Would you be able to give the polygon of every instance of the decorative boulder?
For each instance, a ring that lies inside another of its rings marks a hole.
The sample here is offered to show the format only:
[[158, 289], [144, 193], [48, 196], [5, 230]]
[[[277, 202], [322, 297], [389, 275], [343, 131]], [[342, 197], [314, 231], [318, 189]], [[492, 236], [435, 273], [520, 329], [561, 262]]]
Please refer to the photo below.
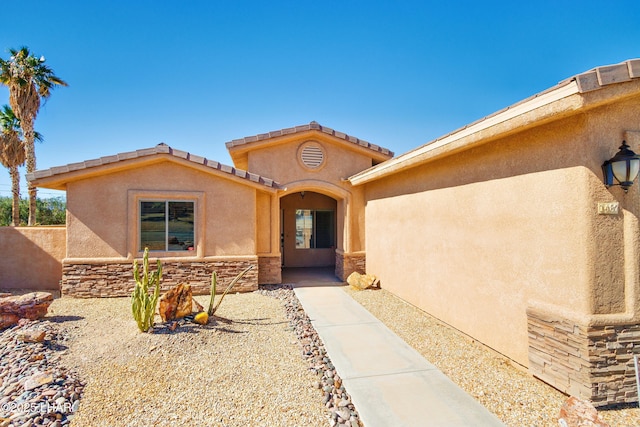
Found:
[[348, 276], [347, 281], [351, 288], [359, 290], [363, 290], [378, 284], [378, 280], [374, 275], [366, 274], [363, 275], [357, 272], [353, 272]]
[[573, 397], [570, 397], [563, 405], [560, 410], [558, 422], [561, 427], [610, 427], [610, 425], [602, 420], [599, 416], [597, 411], [590, 402]]
[[11, 314], [0, 313], [0, 329], [3, 329], [13, 325], [17, 324], [20, 318], [17, 315]]
[[158, 310], [163, 322], [170, 321], [181, 318], [192, 313], [192, 308], [193, 302], [191, 286], [187, 284], [180, 284], [160, 296]]
[[52, 294], [45, 292], [33, 292], [18, 296], [7, 296], [0, 298], [0, 329], [16, 324], [19, 319], [37, 320], [43, 317], [47, 314], [48, 308], [53, 300]]

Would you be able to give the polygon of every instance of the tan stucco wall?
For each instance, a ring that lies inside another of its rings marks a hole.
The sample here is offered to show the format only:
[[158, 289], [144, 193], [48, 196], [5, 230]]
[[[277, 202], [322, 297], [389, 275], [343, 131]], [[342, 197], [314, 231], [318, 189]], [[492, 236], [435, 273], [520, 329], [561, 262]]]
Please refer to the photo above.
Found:
[[[344, 215], [338, 214], [338, 248], [347, 252], [364, 251], [364, 203], [363, 190], [352, 186], [346, 179], [350, 176], [372, 166], [372, 156], [360, 147], [351, 147], [350, 144], [322, 134], [312, 134], [280, 144], [276, 143], [248, 152], [248, 168], [251, 172], [272, 178], [286, 188], [284, 195], [295, 193], [303, 190], [321, 193], [337, 200], [339, 204], [338, 210]], [[320, 168], [314, 170], [305, 167], [299, 160], [299, 152], [302, 146], [311, 140], [321, 146], [324, 152], [325, 162]], [[342, 222], [348, 218], [346, 223]]]
[[262, 254], [278, 253], [278, 248], [272, 248], [271, 233], [271, 224], [273, 220], [278, 221], [278, 218], [272, 218], [271, 198], [276, 197], [265, 193], [257, 192], [256, 197], [256, 221], [257, 243], [257, 253]]
[[[600, 164], [615, 154], [626, 130], [640, 130], [640, 99], [636, 95], [616, 103], [578, 112], [561, 120], [537, 126], [496, 139], [488, 131], [485, 144], [365, 184], [366, 198], [367, 272], [379, 276], [383, 287], [524, 365], [528, 364], [527, 307], [531, 305], [550, 307], [564, 317], [585, 317], [601, 314], [628, 318], [629, 312], [637, 312], [637, 302], [629, 301], [638, 281], [637, 225], [640, 185], [634, 185], [627, 196], [618, 188], [606, 189], [601, 180]], [[620, 201], [621, 213], [616, 216], [597, 215], [597, 202]], [[640, 153], [638, 144], [631, 148]]]
[[[318, 134], [281, 144], [268, 145], [264, 148], [258, 148], [248, 153], [248, 165], [251, 172], [272, 178], [278, 182], [284, 184], [302, 179], [311, 179], [336, 183], [372, 166], [372, 158], [359, 150], [351, 149], [351, 144], [337, 141], [332, 138]], [[303, 144], [309, 141], [316, 141], [324, 151], [326, 161], [324, 165], [316, 170], [308, 170], [299, 160], [298, 151]]]
[[66, 249], [65, 244], [66, 230], [64, 226], [56, 226], [54, 227], [0, 227], [0, 254], [4, 254], [0, 259], [0, 289], [54, 290], [59, 291], [62, 274], [62, 260], [65, 256]]
[[[137, 246], [137, 203], [139, 199], [153, 197], [173, 199], [185, 198], [197, 200], [196, 215], [196, 253], [177, 254], [192, 257], [238, 256], [256, 255], [256, 189], [242, 184], [169, 161], [162, 161], [137, 168], [69, 183], [67, 189], [68, 229], [68, 258], [91, 258], [100, 259], [104, 258], [131, 259], [140, 255]], [[257, 198], [261, 204], [265, 201], [262, 196]], [[264, 245], [264, 236], [260, 240]]]

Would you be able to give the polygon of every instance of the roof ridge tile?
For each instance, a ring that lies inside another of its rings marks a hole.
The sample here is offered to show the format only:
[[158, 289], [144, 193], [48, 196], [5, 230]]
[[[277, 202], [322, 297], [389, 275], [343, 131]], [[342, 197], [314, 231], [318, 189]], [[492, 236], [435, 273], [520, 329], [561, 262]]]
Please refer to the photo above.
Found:
[[629, 70], [629, 74], [631, 78], [640, 78], [640, 59], [634, 59], [627, 61], [628, 68]]
[[281, 129], [229, 141], [225, 143], [228, 150], [238, 146], [268, 139], [302, 132], [313, 131], [319, 131], [351, 143], [391, 157], [394, 155], [393, 151], [358, 138], [322, 125], [315, 121], [311, 121], [310, 123]]
[[186, 160], [189, 160], [189, 153], [185, 151], [182, 150], [172, 149], [171, 155], [175, 156], [176, 157], [182, 158]]
[[206, 165], [206, 158], [202, 156], [196, 155], [189, 153], [189, 160], [192, 162], [199, 164]]
[[588, 92], [599, 89], [605, 86], [613, 84], [627, 82], [640, 77], [640, 59], [630, 59], [620, 63], [609, 65], [599, 66], [585, 72], [576, 75], [559, 83], [556, 87], [561, 86], [575, 80], [578, 85], [580, 93]]
[[629, 74], [629, 68], [626, 63], [617, 64], [608, 66], [602, 66], [597, 68], [596, 71], [598, 77], [599, 85], [604, 86], [610, 84], [623, 82], [632, 80]]

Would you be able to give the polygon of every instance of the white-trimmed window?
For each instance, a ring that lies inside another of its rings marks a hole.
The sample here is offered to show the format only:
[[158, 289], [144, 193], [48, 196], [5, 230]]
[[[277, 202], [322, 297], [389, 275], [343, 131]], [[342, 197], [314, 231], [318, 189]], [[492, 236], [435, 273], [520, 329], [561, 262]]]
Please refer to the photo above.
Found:
[[143, 251], [147, 247], [152, 251], [174, 252], [179, 251], [193, 251], [195, 247], [195, 214], [196, 210], [195, 201], [177, 200], [139, 200], [139, 251]]

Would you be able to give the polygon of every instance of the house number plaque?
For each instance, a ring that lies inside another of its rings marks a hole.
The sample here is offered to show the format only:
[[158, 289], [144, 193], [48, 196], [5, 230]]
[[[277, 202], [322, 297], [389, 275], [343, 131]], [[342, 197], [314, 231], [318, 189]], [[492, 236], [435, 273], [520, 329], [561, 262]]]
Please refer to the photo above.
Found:
[[598, 203], [598, 214], [603, 215], [617, 215], [619, 212], [619, 203], [617, 202], [612, 202], [608, 203]]

